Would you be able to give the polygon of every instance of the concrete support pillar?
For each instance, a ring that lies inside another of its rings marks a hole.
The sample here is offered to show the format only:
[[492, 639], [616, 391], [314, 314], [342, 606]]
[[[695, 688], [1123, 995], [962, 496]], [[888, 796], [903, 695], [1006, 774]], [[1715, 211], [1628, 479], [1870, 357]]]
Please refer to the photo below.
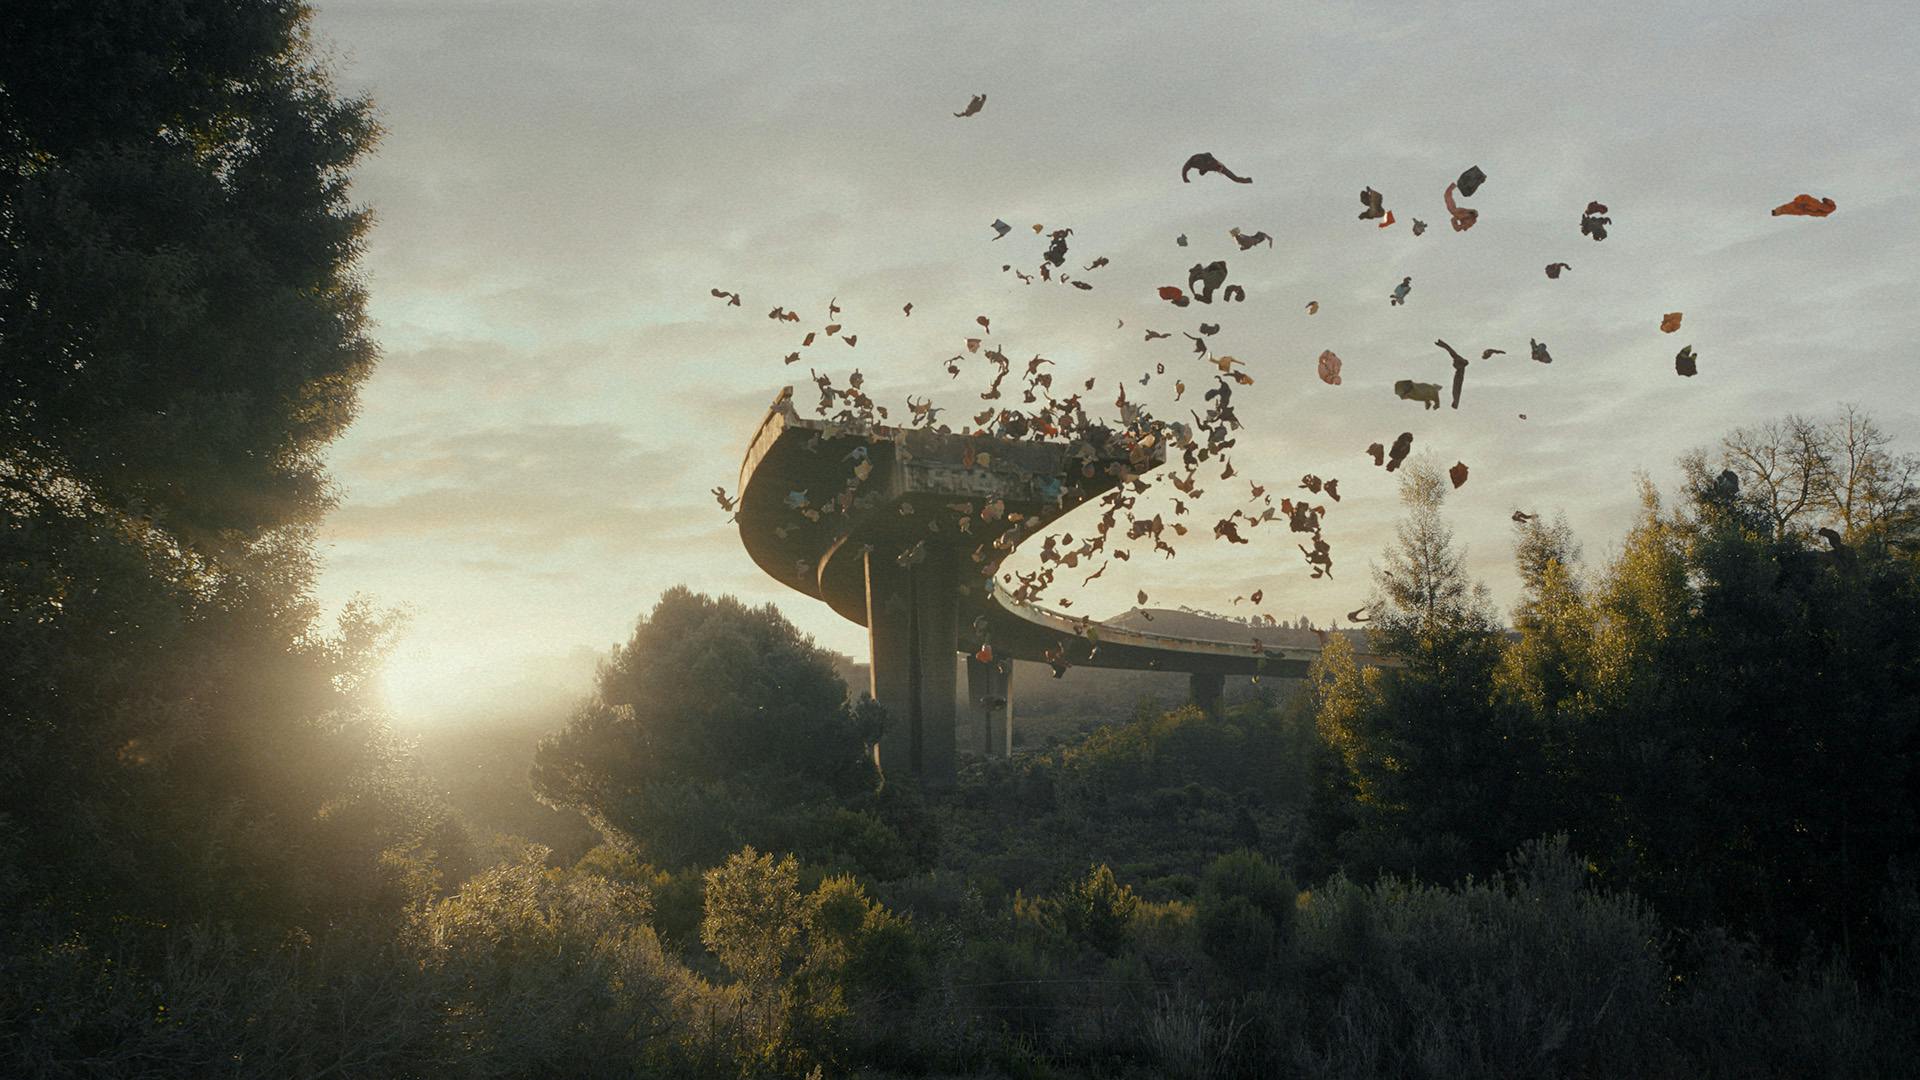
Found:
[[1000, 658], [984, 664], [970, 655], [967, 660], [967, 695], [970, 717], [977, 721], [981, 735], [980, 747], [986, 756], [1011, 756], [1013, 707], [1012, 690], [1012, 660]]
[[916, 637], [914, 669], [918, 676], [916, 742], [913, 753], [914, 771], [928, 784], [950, 784], [955, 780], [957, 760], [956, 663], [959, 603], [956, 560], [952, 551], [929, 547], [928, 558], [912, 570]]
[[870, 695], [889, 712], [891, 721], [875, 749], [876, 763], [883, 769], [903, 767], [909, 760], [912, 714], [910, 679], [912, 635], [910, 573], [879, 552], [868, 551], [865, 555], [866, 603], [870, 653]]
[[1192, 701], [1211, 717], [1221, 716], [1224, 687], [1224, 674], [1191, 673], [1189, 679]]
[[951, 552], [931, 548], [924, 562], [905, 569], [885, 550], [865, 554], [872, 696], [889, 711], [892, 720], [877, 749], [878, 763], [883, 771], [917, 776], [930, 783], [950, 783], [955, 773], [955, 664], [958, 600], [955, 590], [955, 564]]
[[999, 681], [1000, 695], [1006, 703], [1002, 712], [999, 728], [1000, 756], [1011, 757], [1013, 746], [1015, 707], [1015, 696], [1013, 683], [1014, 663], [1010, 658], [1000, 662], [1005, 666]]

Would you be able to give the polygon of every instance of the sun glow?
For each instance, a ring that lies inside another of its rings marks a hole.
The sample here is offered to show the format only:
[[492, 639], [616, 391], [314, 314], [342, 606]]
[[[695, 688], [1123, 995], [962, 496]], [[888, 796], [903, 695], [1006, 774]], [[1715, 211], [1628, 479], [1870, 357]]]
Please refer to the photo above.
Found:
[[448, 712], [459, 701], [469, 695], [479, 670], [472, 664], [455, 664], [445, 652], [426, 642], [408, 641], [401, 644], [387, 660], [377, 679], [379, 698], [398, 721], [415, 722], [434, 719]]

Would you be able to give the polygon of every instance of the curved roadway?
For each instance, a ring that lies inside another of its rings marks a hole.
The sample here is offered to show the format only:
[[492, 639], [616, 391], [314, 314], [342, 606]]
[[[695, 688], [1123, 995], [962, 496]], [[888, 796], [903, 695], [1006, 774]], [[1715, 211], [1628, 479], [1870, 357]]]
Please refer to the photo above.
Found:
[[[970, 568], [974, 549], [1004, 532], [1004, 522], [984, 522], [979, 511], [989, 502], [1004, 501], [1006, 513], [1048, 522], [1118, 484], [1104, 470], [1079, 468], [1069, 463], [1091, 455], [1081, 444], [1035, 441], [803, 418], [792, 408], [790, 388], [776, 400], [752, 437], [740, 475], [737, 519], [746, 551], [763, 570], [862, 627], [868, 625], [866, 559], [910, 558], [922, 543]], [[1015, 600], [983, 574], [963, 573], [954, 652], [973, 653], [981, 643], [976, 627], [984, 627], [995, 657], [1043, 662], [1059, 647], [1071, 665], [1221, 675], [1304, 676], [1319, 647], [1282, 646], [1170, 636], [1106, 625]], [[1380, 664], [1382, 658], [1362, 651], [1357, 660]], [[973, 528], [964, 536], [957, 523], [965, 516]], [[863, 477], [855, 476], [862, 463], [872, 467]]]

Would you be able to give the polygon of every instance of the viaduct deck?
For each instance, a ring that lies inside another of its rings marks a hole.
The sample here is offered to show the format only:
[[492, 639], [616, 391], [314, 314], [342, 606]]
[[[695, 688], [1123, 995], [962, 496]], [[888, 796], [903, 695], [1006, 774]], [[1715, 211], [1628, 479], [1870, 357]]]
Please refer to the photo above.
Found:
[[[954, 653], [968, 653], [969, 699], [981, 713], [983, 750], [1010, 751], [1012, 718], [1009, 660], [1062, 660], [1073, 665], [1189, 673], [1197, 702], [1216, 709], [1225, 675], [1304, 676], [1319, 648], [1185, 638], [1105, 625], [1013, 598], [987, 570], [1024, 536], [1118, 485], [1128, 471], [1085, 441], [1045, 441], [803, 418], [793, 408], [789, 390], [775, 400], [749, 444], [740, 475], [737, 520], [748, 555], [767, 573], [870, 631], [872, 694], [895, 718], [877, 751], [883, 768], [905, 769], [933, 783], [951, 779], [955, 763]], [[1163, 451], [1136, 465], [1142, 473], [1164, 461]], [[984, 643], [992, 649], [990, 663], [972, 659]], [[1381, 658], [1362, 652], [1360, 661], [1377, 664]]]

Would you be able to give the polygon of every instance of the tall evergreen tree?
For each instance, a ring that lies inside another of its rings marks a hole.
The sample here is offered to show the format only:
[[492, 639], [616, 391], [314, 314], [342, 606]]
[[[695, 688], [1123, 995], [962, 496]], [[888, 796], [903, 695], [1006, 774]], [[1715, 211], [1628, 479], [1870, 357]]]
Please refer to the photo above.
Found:
[[1336, 822], [1348, 815], [1354, 824], [1341, 856], [1353, 871], [1414, 871], [1442, 879], [1492, 871], [1510, 848], [1538, 832], [1537, 794], [1541, 767], [1537, 734], [1495, 690], [1503, 638], [1484, 585], [1470, 579], [1443, 510], [1447, 481], [1431, 463], [1416, 461], [1406, 471], [1400, 494], [1406, 511], [1375, 578], [1373, 643], [1399, 663], [1387, 672], [1362, 671], [1335, 649], [1320, 670], [1320, 730], [1340, 755], [1346, 778], [1324, 777], [1315, 789], [1319, 800], [1350, 790], [1355, 801], [1346, 813], [1322, 805], [1311, 812], [1317, 821]]
[[224, 0], [218, 3], [55, 0], [0, 9], [0, 584], [0, 647], [9, 675], [0, 696], [0, 816], [24, 838], [15, 852], [48, 910], [167, 920], [305, 917], [380, 879], [377, 853], [452, 844], [396, 776], [382, 722], [355, 692], [388, 630], [370, 608], [355, 608], [336, 638], [313, 628], [311, 528], [330, 503], [320, 452], [352, 420], [358, 388], [376, 362], [355, 265], [369, 215], [349, 200], [349, 171], [377, 136], [369, 102], [336, 93], [307, 41], [308, 8], [295, 0]]

